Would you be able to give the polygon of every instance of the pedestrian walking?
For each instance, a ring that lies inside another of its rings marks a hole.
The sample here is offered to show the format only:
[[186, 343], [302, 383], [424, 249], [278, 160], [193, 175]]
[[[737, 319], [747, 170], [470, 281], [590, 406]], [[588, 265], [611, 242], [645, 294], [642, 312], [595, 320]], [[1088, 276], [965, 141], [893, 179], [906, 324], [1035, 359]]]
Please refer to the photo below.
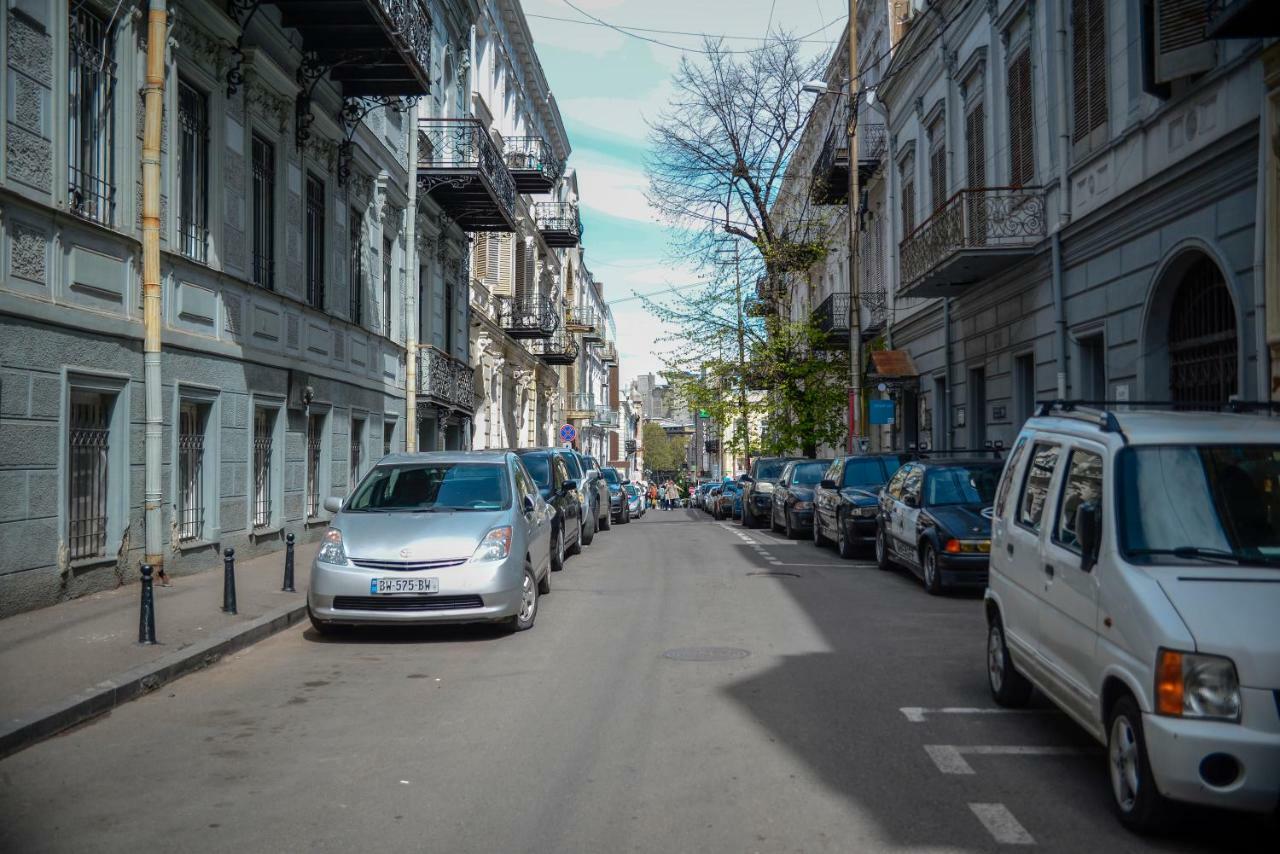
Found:
[[669, 509], [676, 509], [678, 505], [680, 490], [673, 480], [668, 482], [666, 493], [667, 502]]

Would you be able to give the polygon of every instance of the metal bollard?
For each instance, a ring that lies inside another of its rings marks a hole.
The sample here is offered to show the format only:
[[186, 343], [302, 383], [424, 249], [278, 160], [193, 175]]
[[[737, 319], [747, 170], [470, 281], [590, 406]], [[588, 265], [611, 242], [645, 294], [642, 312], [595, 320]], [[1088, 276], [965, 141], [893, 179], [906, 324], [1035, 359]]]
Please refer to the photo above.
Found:
[[222, 611], [233, 615], [237, 614], [234, 558], [235, 552], [233, 548], [227, 548], [224, 553], [224, 600]]
[[153, 566], [145, 563], [140, 566], [142, 575], [140, 605], [139, 644], [153, 645], [157, 643], [156, 636], [154, 607], [153, 574]]
[[294, 584], [294, 558], [295, 536], [292, 532], [286, 535], [286, 545], [283, 586], [281, 591], [288, 592], [296, 592]]

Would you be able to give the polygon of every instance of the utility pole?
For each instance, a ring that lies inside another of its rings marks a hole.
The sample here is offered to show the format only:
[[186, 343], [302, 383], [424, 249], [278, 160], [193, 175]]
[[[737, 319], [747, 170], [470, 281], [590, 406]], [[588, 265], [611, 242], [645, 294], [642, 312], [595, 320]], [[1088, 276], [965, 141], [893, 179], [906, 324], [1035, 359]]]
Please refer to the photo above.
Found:
[[859, 182], [857, 144], [857, 113], [860, 82], [858, 75], [857, 50], [857, 0], [849, 0], [848, 33], [849, 89], [849, 112], [846, 124], [848, 156], [848, 222], [850, 317], [850, 353], [851, 387], [849, 406], [849, 453], [854, 453], [865, 431], [862, 415], [863, 405], [861, 329], [859, 264], [857, 256], [858, 242]]
[[740, 247], [735, 240], [735, 299], [739, 378], [740, 426], [740, 431], [746, 470], [750, 471], [751, 457], [749, 444], [750, 436], [748, 421], [747, 380], [745, 358], [745, 336], [740, 269]]

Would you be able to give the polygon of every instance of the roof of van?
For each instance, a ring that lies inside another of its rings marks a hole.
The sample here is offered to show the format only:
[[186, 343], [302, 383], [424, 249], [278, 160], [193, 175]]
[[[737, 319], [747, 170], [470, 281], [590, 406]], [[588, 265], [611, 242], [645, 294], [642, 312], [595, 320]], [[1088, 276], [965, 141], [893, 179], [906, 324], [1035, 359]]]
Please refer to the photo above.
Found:
[[[1126, 443], [1147, 445], [1192, 443], [1207, 444], [1280, 443], [1280, 418], [1257, 414], [1147, 410], [1125, 412], [1108, 410]], [[1105, 430], [1098, 410], [1077, 409], [1072, 415], [1056, 414], [1033, 417], [1025, 424], [1029, 428], [1068, 433], [1073, 435], [1098, 437], [1100, 433], [1113, 432]]]

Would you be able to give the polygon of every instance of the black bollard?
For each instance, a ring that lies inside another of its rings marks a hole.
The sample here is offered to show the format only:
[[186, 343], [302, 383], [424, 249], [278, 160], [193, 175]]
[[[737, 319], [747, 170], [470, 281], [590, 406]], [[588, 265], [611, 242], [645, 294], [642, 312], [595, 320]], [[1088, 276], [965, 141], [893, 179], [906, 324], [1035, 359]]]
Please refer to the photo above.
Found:
[[296, 592], [294, 584], [294, 558], [295, 536], [292, 532], [286, 535], [286, 545], [283, 586], [281, 591], [288, 592]]
[[233, 615], [237, 614], [234, 559], [234, 549], [228, 547], [224, 553], [224, 603], [222, 609], [225, 612]]
[[153, 574], [153, 566], [143, 563], [141, 567], [142, 580], [141, 586], [139, 635], [139, 644], [153, 645], [157, 643], [156, 636], [154, 607]]

